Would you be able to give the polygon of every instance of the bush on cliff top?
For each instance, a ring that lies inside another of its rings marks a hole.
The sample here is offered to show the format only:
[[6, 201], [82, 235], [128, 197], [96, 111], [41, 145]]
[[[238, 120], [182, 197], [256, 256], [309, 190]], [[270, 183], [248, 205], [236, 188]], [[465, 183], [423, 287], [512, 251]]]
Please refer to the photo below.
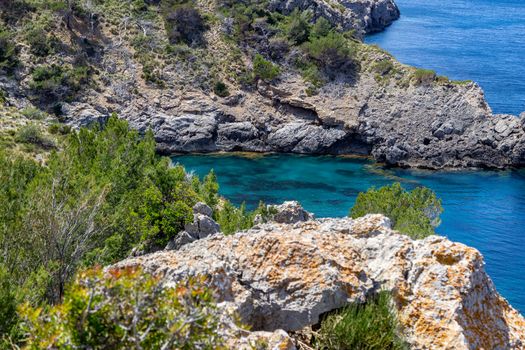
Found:
[[195, 46], [203, 43], [203, 34], [206, 29], [206, 25], [204, 19], [194, 5], [193, 1], [179, 0], [162, 1], [162, 12], [164, 17], [166, 30], [170, 43], [175, 44], [185, 43], [189, 46]]
[[342, 66], [350, 61], [353, 53], [347, 39], [340, 33], [331, 30], [326, 36], [314, 37], [305, 46], [307, 52], [312, 59], [316, 60], [320, 64], [332, 68], [336, 68]]
[[424, 187], [419, 187], [411, 191], [405, 191], [399, 183], [394, 183], [393, 185], [384, 187], [377, 189], [373, 188], [364, 193], [360, 193], [357, 198], [355, 205], [351, 210], [350, 215], [353, 219], [368, 214], [383, 214], [388, 217], [393, 221], [394, 229], [406, 234], [415, 239], [420, 239], [436, 233], [435, 229], [440, 223], [439, 217], [443, 210], [441, 204], [441, 200], [437, 198], [433, 191]]
[[431, 83], [436, 79], [436, 72], [432, 70], [424, 69], [419, 69], [419, 68], [414, 71], [412, 75], [412, 79], [416, 85], [430, 84]]
[[191, 279], [170, 288], [162, 288], [157, 278], [144, 273], [139, 269], [130, 269], [111, 271], [105, 276], [99, 267], [79, 274], [73, 284], [68, 288], [62, 304], [44, 307], [32, 307], [26, 303], [20, 309], [23, 321], [23, 330], [27, 338], [26, 349], [62, 348], [107, 349], [221, 349], [223, 343], [219, 334], [220, 314], [214, 301], [211, 292], [202, 278]]

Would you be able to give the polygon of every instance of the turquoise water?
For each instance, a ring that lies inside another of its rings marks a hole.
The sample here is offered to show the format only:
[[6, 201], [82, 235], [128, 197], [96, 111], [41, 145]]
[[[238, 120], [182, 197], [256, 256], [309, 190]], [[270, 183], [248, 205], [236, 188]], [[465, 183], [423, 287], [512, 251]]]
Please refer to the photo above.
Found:
[[495, 113], [509, 113], [518, 115], [525, 110], [525, 36], [525, 1], [521, 0], [396, 0], [401, 12], [401, 18], [383, 32], [367, 37], [366, 42], [377, 44], [390, 52], [403, 63], [436, 70], [440, 75], [445, 75], [452, 79], [461, 80], [473, 80], [479, 83], [485, 91], [487, 100]]
[[398, 181], [409, 189], [422, 185], [433, 189], [442, 200], [445, 211], [442, 216], [442, 224], [436, 231], [440, 234], [479, 249], [484, 255], [488, 271], [501, 294], [509, 300], [514, 307], [525, 313], [525, 171], [512, 171], [492, 172], [488, 171], [438, 172], [382, 168], [366, 160], [326, 156], [319, 157], [313, 156], [276, 155], [252, 158], [221, 155], [211, 155], [205, 156], [192, 155], [174, 157], [174, 162], [179, 162], [202, 177], [212, 169], [217, 173], [221, 194], [238, 204], [244, 201], [253, 209], [260, 200], [270, 203], [280, 203], [286, 200], [298, 200], [308, 210], [320, 217], [346, 216], [358, 193], [374, 186], [382, 186]]

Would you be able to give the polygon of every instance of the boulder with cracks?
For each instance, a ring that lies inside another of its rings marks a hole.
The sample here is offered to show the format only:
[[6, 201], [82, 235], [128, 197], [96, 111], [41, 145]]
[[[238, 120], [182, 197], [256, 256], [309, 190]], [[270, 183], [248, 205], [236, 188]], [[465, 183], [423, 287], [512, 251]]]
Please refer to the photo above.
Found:
[[216, 289], [218, 301], [226, 308], [231, 308], [256, 331], [293, 331], [318, 323], [322, 314], [342, 307], [352, 302], [362, 302], [379, 290], [389, 290], [393, 295], [394, 305], [404, 338], [413, 348], [424, 349], [436, 348], [451, 349], [522, 349], [525, 345], [525, 319], [499, 295], [484, 268], [483, 258], [477, 250], [434, 235], [423, 240], [413, 240], [392, 230], [388, 219], [380, 215], [371, 215], [355, 220], [348, 218], [311, 220], [292, 224], [274, 223], [263, 224], [231, 236], [215, 235], [184, 246], [178, 251], [165, 251], [125, 260], [109, 268], [116, 269], [140, 265], [148, 272], [161, 275], [166, 286], [193, 275], [207, 275]]

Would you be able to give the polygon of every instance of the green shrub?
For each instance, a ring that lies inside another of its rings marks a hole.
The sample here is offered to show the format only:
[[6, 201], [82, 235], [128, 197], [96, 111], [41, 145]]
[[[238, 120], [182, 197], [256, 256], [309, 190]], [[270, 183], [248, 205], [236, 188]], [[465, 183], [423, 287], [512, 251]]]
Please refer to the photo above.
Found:
[[226, 97], [230, 94], [227, 86], [221, 81], [217, 81], [214, 85], [214, 92], [217, 96], [222, 97]]
[[423, 69], [417, 69], [413, 72], [412, 77], [412, 79], [416, 85], [430, 84], [431, 83], [436, 79], [436, 75], [435, 71], [431, 70]]
[[26, 118], [32, 120], [40, 120], [45, 119], [46, 115], [46, 113], [35, 107], [30, 106], [23, 109], [19, 112]]
[[239, 43], [250, 38], [254, 33], [254, 23], [259, 19], [265, 18], [274, 25], [278, 22], [272, 18], [278, 14], [274, 13], [270, 13], [267, 9], [268, 5], [268, 0], [245, 0], [241, 1], [233, 0], [217, 0], [218, 6], [225, 17], [233, 18], [233, 27], [227, 30], [227, 35]]
[[326, 18], [322, 17], [320, 17], [313, 26], [311, 32], [311, 37], [313, 38], [317, 38], [324, 37], [328, 36], [332, 29], [332, 25], [330, 23]]
[[170, 288], [159, 287], [159, 278], [153, 277], [137, 269], [128, 268], [123, 270], [111, 271], [105, 276], [101, 269], [97, 268], [79, 274], [75, 281], [68, 289], [61, 304], [42, 308], [34, 308], [26, 304], [19, 309], [24, 321], [23, 328], [27, 337], [26, 349], [61, 348], [110, 349], [223, 349], [223, 341], [219, 335], [220, 319], [220, 312], [204, 279], [198, 278], [188, 280]]
[[291, 43], [295, 45], [299, 45], [307, 41], [310, 35], [311, 26], [309, 22], [312, 16], [310, 12], [302, 11], [295, 9], [287, 18], [283, 28], [287, 38]]
[[83, 86], [89, 82], [89, 75], [90, 71], [88, 67], [79, 65], [73, 68], [68, 66], [52, 64], [52, 65], [37, 66], [32, 73], [32, 80], [30, 83], [30, 87], [33, 91], [35, 93], [46, 100], [50, 98], [59, 100], [68, 99], [74, 96]]
[[267, 206], [262, 200], [254, 211], [248, 211], [244, 203], [239, 208], [235, 207], [232, 203], [225, 199], [222, 204], [223, 205], [218, 206], [214, 212], [214, 217], [217, 222], [220, 225], [222, 233], [229, 235], [240, 231], [249, 229], [253, 227], [256, 216], [259, 216], [261, 221], [266, 222], [272, 218], [272, 216], [276, 214], [276, 209], [271, 206]]
[[276, 65], [264, 59], [260, 54], [256, 54], [253, 63], [253, 75], [255, 80], [259, 80], [269, 81], [273, 80], [279, 76], [280, 72], [280, 68]]
[[315, 37], [305, 44], [305, 48], [309, 56], [323, 66], [334, 68], [339, 67], [349, 62], [352, 57], [352, 52], [346, 38], [342, 34], [332, 31], [327, 36], [319, 37]]
[[244, 202], [238, 209], [232, 204], [228, 201], [225, 201], [217, 212], [214, 216], [217, 222], [220, 226], [223, 233], [227, 235], [232, 234], [236, 232], [248, 229], [253, 226], [253, 220], [254, 216], [253, 213], [247, 212]]
[[[188, 203], [182, 200], [173, 200], [167, 201], [163, 196], [162, 191], [156, 186], [152, 185], [142, 192], [142, 200], [138, 207], [132, 211], [128, 225], [131, 230], [136, 230], [136, 235], [140, 237], [140, 241], [145, 243], [152, 248], [162, 249], [167, 244], [169, 240], [175, 237], [175, 235], [184, 229], [184, 225], [193, 221], [192, 202]], [[188, 193], [188, 196], [198, 197], [196, 193]]]
[[165, 83], [162, 76], [162, 72], [159, 69], [160, 63], [151, 55], [144, 55], [141, 59], [142, 63], [143, 61], [142, 72], [143, 72], [142, 77], [143, 79], [151, 83], [157, 84], [159, 87], [163, 88], [165, 87]]
[[7, 95], [5, 91], [1, 89], [0, 90], [0, 104], [5, 104], [7, 100]]
[[19, 142], [36, 145], [45, 148], [52, 148], [55, 146], [52, 140], [44, 136], [42, 132], [39, 127], [33, 124], [29, 124], [19, 129], [16, 135], [15, 140]]
[[311, 83], [315, 88], [319, 88], [325, 84], [325, 81], [321, 72], [317, 66], [316, 64], [310, 63], [305, 65], [301, 68], [301, 72], [302, 76], [306, 81]]
[[8, 30], [4, 28], [0, 25], [0, 70], [4, 70], [8, 73], [12, 73], [19, 64], [18, 54], [15, 42], [12, 39], [14, 34]]
[[62, 135], [66, 135], [70, 133], [72, 129], [71, 130], [71, 126], [65, 124], [57, 123], [52, 123], [48, 128], [48, 132], [51, 134], [56, 135], [58, 134]]
[[200, 45], [204, 42], [202, 36], [206, 28], [206, 26], [203, 18], [198, 10], [194, 7], [192, 2], [182, 1], [167, 1], [163, 3], [163, 10], [167, 34], [171, 44], [178, 44], [183, 43], [192, 46]]
[[378, 189], [373, 188], [364, 193], [359, 193], [355, 204], [350, 213], [351, 218], [357, 218], [369, 214], [383, 214], [388, 217], [393, 221], [394, 229], [406, 234], [415, 239], [420, 239], [435, 234], [435, 229], [440, 223], [439, 217], [443, 210], [441, 204], [441, 200], [437, 198], [433, 191], [424, 187], [419, 187], [409, 192], [404, 190], [398, 182], [392, 185], [383, 187]]
[[391, 300], [390, 295], [386, 292], [380, 292], [377, 296], [363, 305], [355, 303], [329, 316], [321, 322], [320, 328], [316, 335], [315, 342], [316, 348], [320, 349], [341, 350], [353, 349], [358, 350], [382, 350], [386, 349], [395, 350], [407, 349], [407, 347], [398, 334], [398, 323], [395, 315], [391, 309]]
[[18, 320], [17, 319], [16, 309], [17, 305], [16, 298], [13, 288], [14, 287], [6, 268], [0, 262], [0, 349], [3, 349], [2, 342], [7, 341], [3, 336], [10, 336]]

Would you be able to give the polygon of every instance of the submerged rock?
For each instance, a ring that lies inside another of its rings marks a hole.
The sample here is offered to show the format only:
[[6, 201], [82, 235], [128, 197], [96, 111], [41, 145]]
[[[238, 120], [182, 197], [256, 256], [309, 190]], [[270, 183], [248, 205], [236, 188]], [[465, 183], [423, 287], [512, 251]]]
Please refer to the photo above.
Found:
[[356, 220], [348, 218], [311, 220], [294, 224], [268, 223], [232, 236], [215, 235], [184, 246], [178, 251], [164, 251], [123, 261], [110, 268], [116, 269], [139, 265], [149, 272], [161, 275], [163, 284], [172, 285], [181, 279], [194, 275], [207, 275], [216, 289], [218, 301], [225, 307], [235, 310], [256, 331], [296, 330], [318, 323], [320, 315], [344, 306], [351, 302], [363, 302], [374, 293], [382, 289], [392, 292], [399, 321], [406, 341], [415, 349], [519, 349], [525, 347], [525, 320], [496, 290], [485, 270], [482, 256], [477, 250], [434, 235], [423, 240], [413, 240], [392, 230], [389, 220], [380, 215], [370, 215]]

